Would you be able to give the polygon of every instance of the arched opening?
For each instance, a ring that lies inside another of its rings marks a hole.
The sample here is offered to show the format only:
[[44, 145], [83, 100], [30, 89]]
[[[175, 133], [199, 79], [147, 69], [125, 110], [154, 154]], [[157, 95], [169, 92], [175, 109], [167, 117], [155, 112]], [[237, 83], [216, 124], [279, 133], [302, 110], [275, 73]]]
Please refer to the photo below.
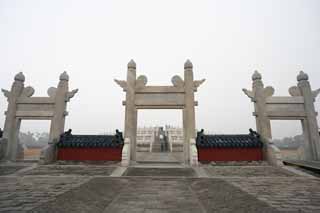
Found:
[[136, 149], [137, 162], [168, 163], [183, 163], [183, 143], [184, 141], [182, 123], [182, 110], [163, 109], [159, 109], [155, 110], [153, 109], [151, 110], [138, 110], [137, 122]]
[[39, 160], [40, 155], [42, 148], [44, 148], [48, 143], [49, 139], [50, 121], [48, 120], [22, 120], [18, 138], [19, 138], [18, 148], [17, 153], [17, 159], [20, 160]]
[[301, 121], [297, 120], [273, 120], [272, 122], [271, 120], [272, 132], [272, 142], [280, 149], [283, 160], [299, 160], [303, 159], [304, 149], [304, 138], [302, 129], [301, 125]]

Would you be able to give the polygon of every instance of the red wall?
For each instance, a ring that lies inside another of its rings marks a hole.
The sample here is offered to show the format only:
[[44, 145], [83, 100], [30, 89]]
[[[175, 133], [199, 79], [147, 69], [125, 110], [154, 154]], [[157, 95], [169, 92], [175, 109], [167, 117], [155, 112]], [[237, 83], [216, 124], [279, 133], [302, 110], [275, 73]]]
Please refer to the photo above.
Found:
[[58, 148], [58, 160], [77, 160], [82, 161], [86, 160], [99, 161], [121, 161], [122, 150], [122, 146], [118, 148]]
[[259, 161], [263, 160], [262, 149], [263, 148], [198, 148], [198, 160], [201, 161], [253, 161]]

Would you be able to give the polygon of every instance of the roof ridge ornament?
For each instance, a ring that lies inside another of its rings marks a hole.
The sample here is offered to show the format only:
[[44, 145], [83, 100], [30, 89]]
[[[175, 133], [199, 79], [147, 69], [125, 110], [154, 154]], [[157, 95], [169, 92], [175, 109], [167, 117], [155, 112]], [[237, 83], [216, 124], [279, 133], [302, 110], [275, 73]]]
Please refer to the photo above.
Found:
[[128, 64], [127, 67], [130, 68], [134, 68], [135, 69], [136, 68], [136, 64], [134, 60], [132, 59], [131, 59]]
[[185, 69], [190, 68], [192, 69], [193, 68], [193, 64], [192, 63], [188, 58], [184, 64], [184, 67]]
[[252, 76], [252, 80], [254, 81], [257, 80], [261, 80], [262, 79], [262, 75], [256, 70], [255, 70]]
[[308, 76], [305, 72], [301, 71], [300, 71], [297, 77], [297, 81], [301, 81], [306, 80], [307, 81], [309, 77]]
[[25, 81], [25, 77], [23, 73], [24, 72], [19, 72], [19, 73], [15, 75], [14, 80], [17, 81], [24, 82]]
[[67, 81], [69, 81], [69, 76], [65, 70], [60, 76], [59, 78], [62, 82], [62, 80]]

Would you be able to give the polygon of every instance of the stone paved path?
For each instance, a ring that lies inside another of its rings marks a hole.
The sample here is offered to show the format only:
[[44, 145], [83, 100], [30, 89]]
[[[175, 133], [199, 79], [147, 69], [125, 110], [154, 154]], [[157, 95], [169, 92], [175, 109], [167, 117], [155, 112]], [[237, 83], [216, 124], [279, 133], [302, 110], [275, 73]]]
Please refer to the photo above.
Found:
[[3, 173], [0, 177], [0, 212], [95, 212], [99, 213], [136, 212], [320, 212], [320, 179], [315, 177], [300, 176], [283, 169], [266, 166], [204, 166], [200, 169], [205, 173], [198, 177], [199, 173], [191, 168], [137, 168], [131, 167], [124, 172], [122, 177], [112, 177], [117, 169], [116, 165], [101, 166], [93, 165], [57, 165], [30, 167], [29, 171], [26, 167], [14, 169], [0, 165]]

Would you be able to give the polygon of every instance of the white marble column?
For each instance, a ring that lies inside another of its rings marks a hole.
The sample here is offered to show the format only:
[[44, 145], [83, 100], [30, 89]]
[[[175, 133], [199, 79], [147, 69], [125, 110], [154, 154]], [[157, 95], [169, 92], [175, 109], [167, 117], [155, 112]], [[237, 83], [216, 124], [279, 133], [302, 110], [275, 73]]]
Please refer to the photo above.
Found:
[[132, 60], [128, 63], [127, 78], [126, 94], [125, 117], [125, 130], [124, 132], [125, 138], [130, 138], [130, 152], [131, 160], [136, 160], [136, 139], [137, 119], [137, 111], [135, 107], [135, 94], [136, 72], [136, 63]]
[[17, 156], [18, 141], [18, 137], [21, 120], [16, 118], [16, 113], [17, 107], [16, 102], [18, 98], [22, 93], [24, 86], [25, 77], [22, 72], [21, 72], [16, 75], [14, 79], [14, 83], [12, 84], [11, 91], [2, 90], [7, 98], [8, 100], [8, 107], [6, 112], [6, 116], [4, 130], [3, 138], [6, 138], [8, 142], [5, 157], [5, 159], [15, 161]]
[[310, 83], [309, 83], [307, 74], [301, 71], [297, 77], [298, 83], [298, 87], [304, 99], [304, 105], [305, 109], [306, 117], [304, 121], [302, 121], [303, 128], [303, 132], [306, 140], [305, 143], [306, 143], [305, 150], [305, 156], [304, 156], [306, 160], [320, 160], [320, 148], [319, 129], [316, 117], [317, 116], [314, 105], [315, 98], [318, 93], [315, 91], [314, 93], [311, 89]]
[[188, 60], [187, 60], [184, 65], [184, 73], [185, 101], [185, 106], [183, 110], [183, 116], [184, 122], [183, 120], [184, 130], [184, 148], [185, 164], [189, 164], [190, 158], [190, 140], [191, 138], [195, 138], [195, 119], [194, 98], [194, 90], [193, 71], [193, 67], [192, 63]]
[[257, 131], [261, 136], [265, 138], [270, 139], [272, 138], [271, 131], [271, 127], [270, 120], [268, 117], [266, 110], [266, 106], [267, 90], [271, 88], [271, 87], [264, 88], [264, 85], [262, 81], [262, 77], [261, 74], [256, 71], [255, 71], [252, 77], [253, 82], [252, 86], [252, 90], [254, 95], [253, 100], [254, 104], [256, 121]]

